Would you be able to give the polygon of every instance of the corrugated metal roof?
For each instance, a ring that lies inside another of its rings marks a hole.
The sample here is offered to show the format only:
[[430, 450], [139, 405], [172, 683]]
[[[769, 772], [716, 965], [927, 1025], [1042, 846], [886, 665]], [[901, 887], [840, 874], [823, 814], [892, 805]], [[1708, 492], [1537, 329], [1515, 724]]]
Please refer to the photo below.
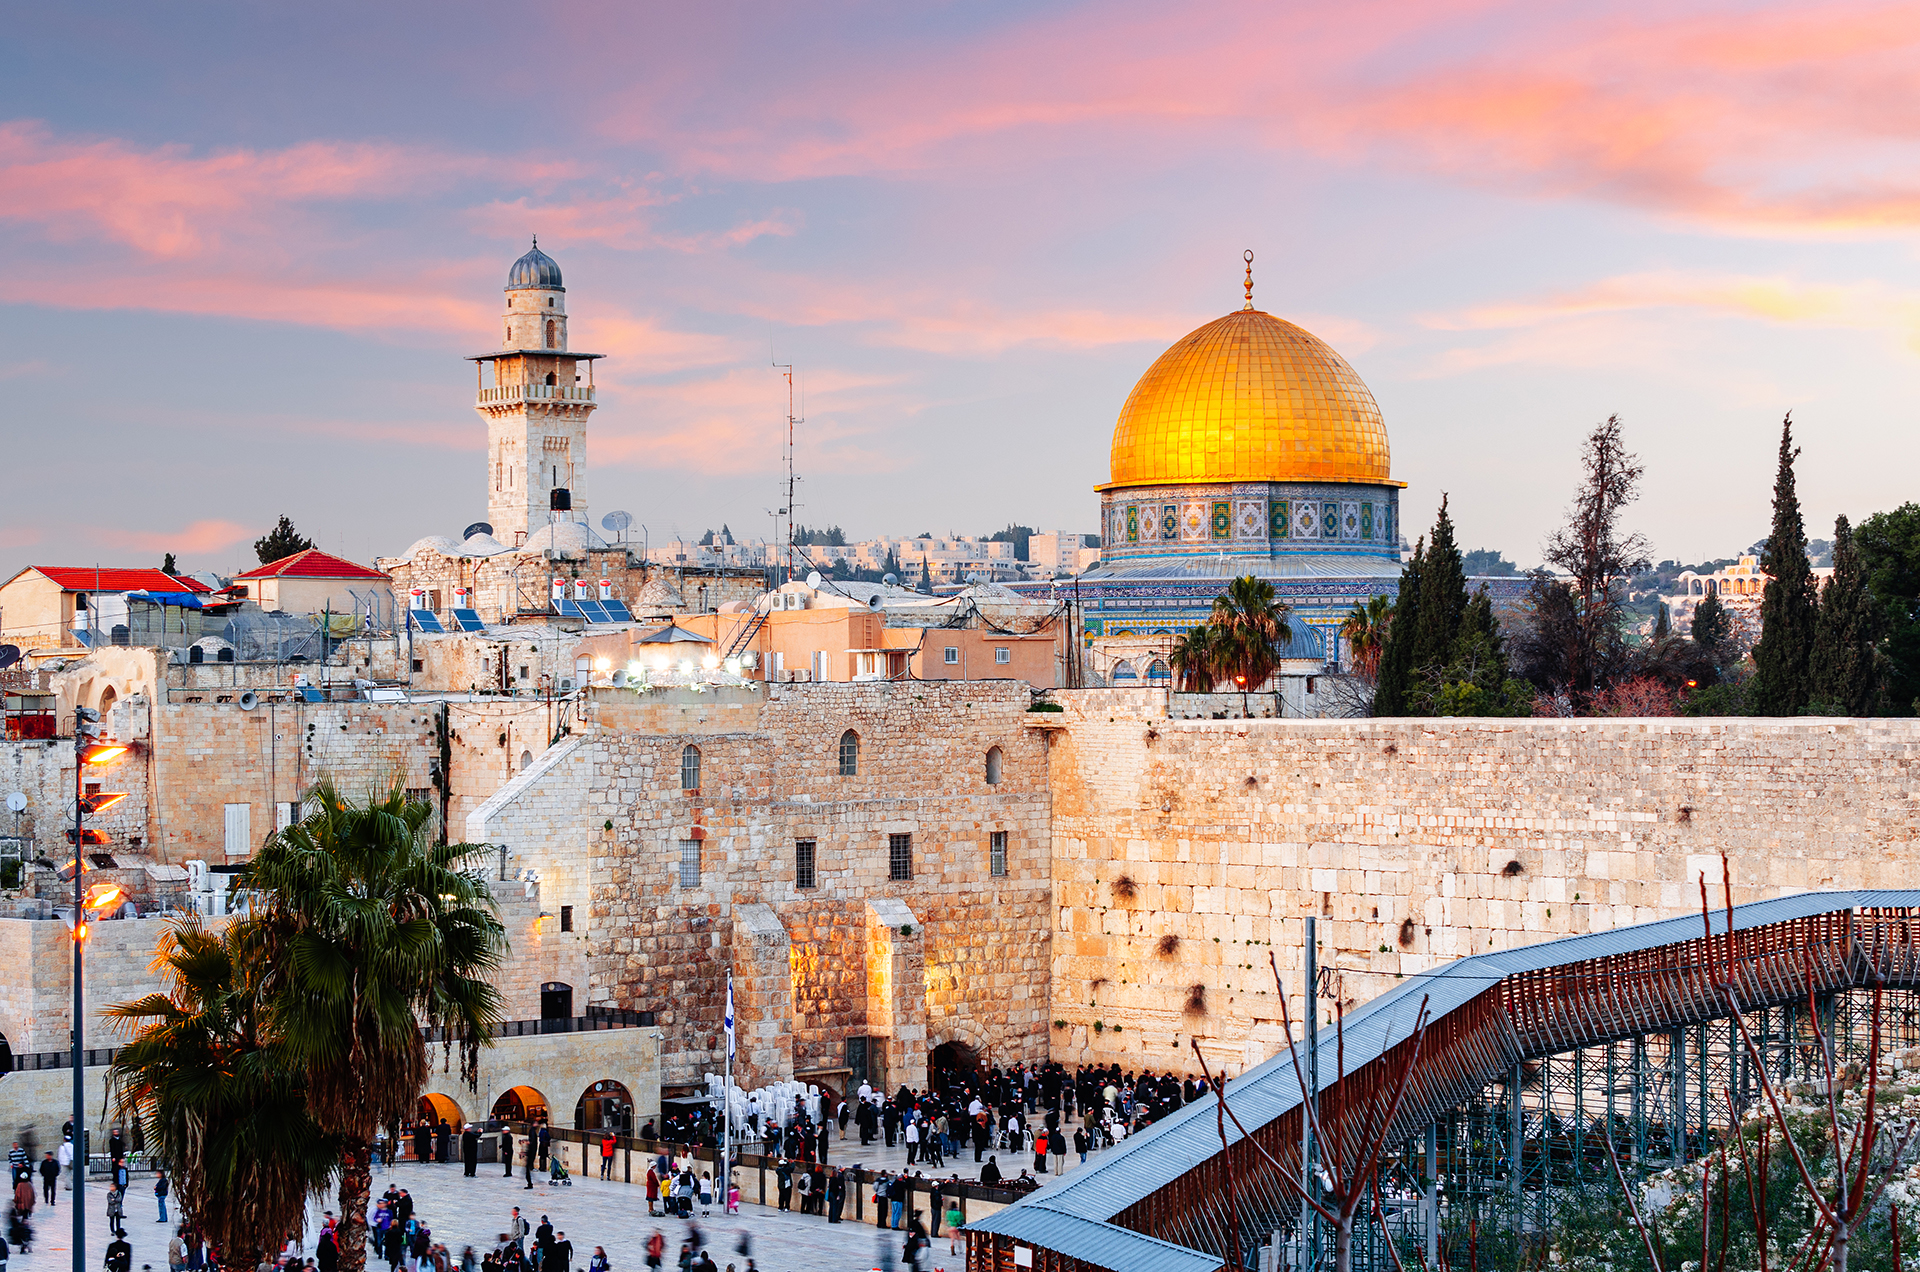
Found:
[[1115, 1272], [1217, 1272], [1223, 1266], [1220, 1258], [1108, 1223], [1095, 1222], [1048, 1206], [1042, 1195], [1036, 1195], [983, 1220], [967, 1225], [971, 1230], [992, 1232], [1050, 1250], [1071, 1253], [1075, 1257]]
[[[970, 1227], [1034, 1240], [1049, 1249], [1107, 1267], [1099, 1253], [1110, 1232], [1126, 1231], [1107, 1221], [1181, 1175], [1202, 1165], [1221, 1150], [1212, 1100], [1202, 1098], [1132, 1137], [1094, 1168], [1076, 1173]], [[1357, 1009], [1343, 1021], [1348, 1073], [1354, 1073], [1409, 1036], [1424, 996], [1433, 1021], [1466, 1004], [1509, 976], [1589, 960], [1647, 950], [1695, 939], [1703, 932], [1701, 917], [1693, 914], [1470, 956], [1412, 977]], [[1920, 907], [1920, 890], [1865, 890], [1803, 893], [1734, 907], [1734, 929], [1740, 931], [1820, 914], [1864, 908]], [[1252, 1131], [1290, 1111], [1300, 1103], [1300, 1085], [1288, 1050], [1230, 1082], [1227, 1106]], [[1027, 1236], [1025, 1211], [1039, 1208], [1086, 1221], [1091, 1227], [1060, 1227], [1066, 1245]], [[1712, 914], [1712, 930], [1719, 935], [1727, 929], [1724, 909]], [[1324, 1064], [1320, 1089], [1331, 1087], [1338, 1077]], [[1229, 1142], [1242, 1138], [1229, 1121]]]

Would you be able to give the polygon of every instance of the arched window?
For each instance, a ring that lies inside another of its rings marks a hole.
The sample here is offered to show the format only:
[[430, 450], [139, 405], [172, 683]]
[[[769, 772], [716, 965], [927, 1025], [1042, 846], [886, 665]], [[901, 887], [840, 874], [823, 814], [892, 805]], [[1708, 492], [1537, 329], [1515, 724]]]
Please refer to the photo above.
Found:
[[681, 755], [681, 789], [686, 790], [698, 790], [701, 783], [701, 752], [696, 746], [689, 744], [683, 748]]
[[1117, 685], [1123, 682], [1132, 683], [1138, 681], [1138, 674], [1130, 661], [1123, 659], [1113, 664], [1110, 673], [1110, 680], [1113, 684]]
[[1001, 748], [996, 745], [990, 748], [986, 754], [985, 761], [986, 782], [991, 785], [1000, 783], [1002, 779], [1004, 758]]
[[1170, 670], [1167, 663], [1157, 658], [1150, 663], [1147, 674], [1148, 682], [1155, 684], [1164, 684], [1170, 680]]
[[555, 342], [557, 325], [554, 320], [549, 319], [546, 324], [546, 347], [550, 348], [555, 347]]
[[1701, 581], [1697, 578], [1691, 581], [1691, 595], [1695, 596], [1699, 596], [1703, 594], [1703, 589]]
[[533, 758], [531, 754], [530, 750], [524, 750], [520, 759], [520, 767], [523, 771], [530, 766]]
[[553, 386], [557, 384], [557, 377], [555, 373], [549, 371], [545, 378], [545, 383], [549, 386]]
[[858, 769], [859, 741], [857, 733], [851, 729], [847, 729], [840, 737], [838, 749], [838, 771], [840, 776], [856, 776]]

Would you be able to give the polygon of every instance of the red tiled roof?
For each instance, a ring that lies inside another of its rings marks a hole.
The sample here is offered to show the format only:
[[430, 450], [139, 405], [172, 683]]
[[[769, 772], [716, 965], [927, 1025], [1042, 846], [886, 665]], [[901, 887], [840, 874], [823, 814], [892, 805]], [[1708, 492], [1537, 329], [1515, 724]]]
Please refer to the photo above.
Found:
[[315, 549], [307, 549], [235, 576], [236, 580], [276, 577], [339, 579], [358, 579], [388, 581], [389, 576], [379, 571]]
[[63, 590], [110, 593], [142, 591], [208, 593], [212, 589], [192, 577], [174, 576], [153, 568], [39, 567], [30, 567], [58, 584]]

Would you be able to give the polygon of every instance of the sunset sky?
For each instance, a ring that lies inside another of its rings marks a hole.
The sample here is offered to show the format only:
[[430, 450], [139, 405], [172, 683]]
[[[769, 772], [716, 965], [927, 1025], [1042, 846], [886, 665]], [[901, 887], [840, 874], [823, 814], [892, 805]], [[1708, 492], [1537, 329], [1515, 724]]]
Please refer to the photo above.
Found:
[[0, 579], [26, 564], [159, 564], [229, 572], [252, 565], [251, 542], [283, 511], [328, 550], [366, 561], [484, 517], [483, 428], [465, 355], [495, 343], [506, 269], [534, 234], [565, 271], [573, 348], [606, 353], [589, 439], [591, 515], [627, 508], [655, 541], [728, 523], [739, 538], [770, 531], [787, 395], [773, 360], [799, 367], [801, 521], [870, 534], [995, 530], [1008, 522], [1093, 532], [1113, 421], [1132, 383], [1167, 344], [1239, 304], [1242, 249], [1255, 250], [1256, 304], [1328, 339], [1372, 387], [1387, 421], [1410, 534], [1449, 491], [1462, 539], [1531, 565], [1570, 497], [1581, 433], [1617, 412], [1648, 471], [1632, 520], [1660, 556], [1692, 561], [1732, 553], [1765, 533], [1779, 419], [1794, 411], [1809, 532], [1920, 497], [1920, 5], [1498, 3], [992, 4], [643, 5], [14, 6], [0, 99], [0, 391], [8, 481], [0, 509]]

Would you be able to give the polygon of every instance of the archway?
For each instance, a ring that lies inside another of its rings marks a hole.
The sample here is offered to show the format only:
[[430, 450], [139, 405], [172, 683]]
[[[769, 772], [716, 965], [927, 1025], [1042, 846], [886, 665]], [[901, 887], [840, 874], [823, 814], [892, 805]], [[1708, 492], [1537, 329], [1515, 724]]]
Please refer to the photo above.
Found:
[[437, 1093], [429, 1093], [420, 1098], [417, 1105], [416, 1116], [436, 1126], [444, 1119], [456, 1131], [464, 1126], [462, 1110], [450, 1097]]
[[628, 1089], [620, 1082], [610, 1079], [604, 1079], [595, 1082], [581, 1094], [574, 1111], [574, 1125], [577, 1130], [611, 1130], [621, 1134], [631, 1134], [633, 1101]]
[[531, 1086], [518, 1085], [503, 1093], [495, 1102], [492, 1109], [492, 1117], [499, 1120], [528, 1122], [545, 1118], [548, 1114], [548, 1106], [544, 1095]]
[[980, 1055], [970, 1043], [955, 1039], [944, 1042], [935, 1047], [929, 1055], [928, 1073], [930, 1086], [937, 1093], [945, 1093], [951, 1086], [971, 1084], [981, 1065]]

